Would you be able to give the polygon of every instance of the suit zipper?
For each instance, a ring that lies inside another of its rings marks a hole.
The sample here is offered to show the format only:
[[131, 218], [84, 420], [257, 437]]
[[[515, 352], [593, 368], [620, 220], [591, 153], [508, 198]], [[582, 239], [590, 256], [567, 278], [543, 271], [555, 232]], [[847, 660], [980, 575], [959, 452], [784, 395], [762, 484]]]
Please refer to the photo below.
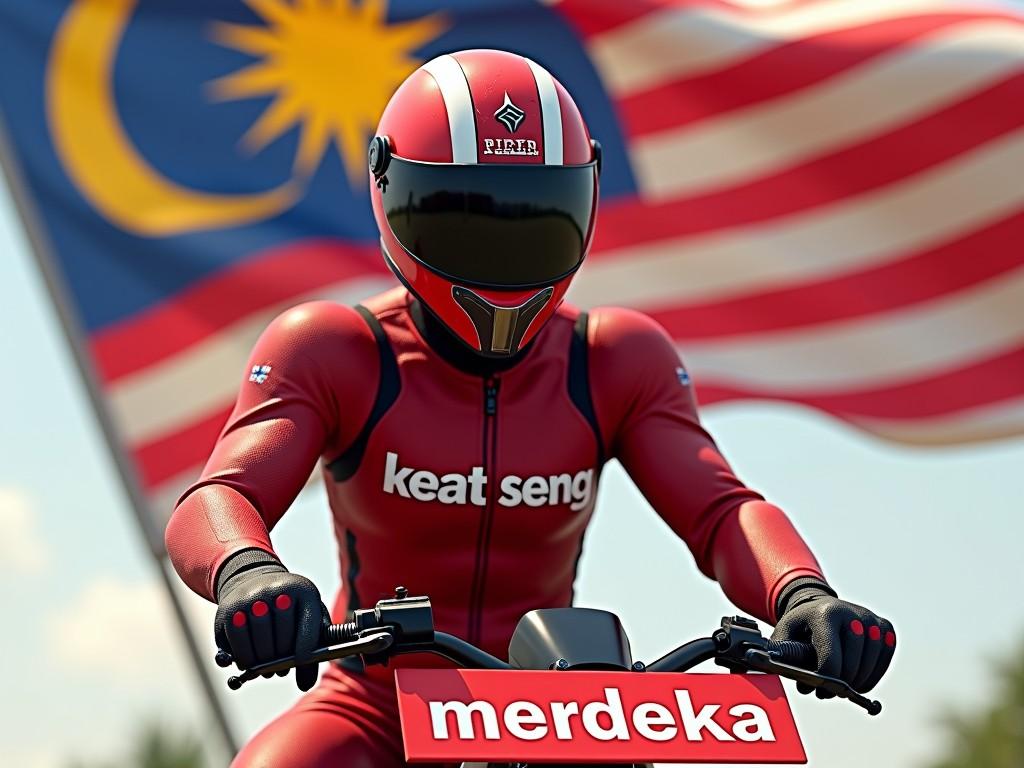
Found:
[[485, 504], [481, 518], [477, 546], [476, 561], [471, 593], [467, 633], [469, 642], [476, 644], [480, 641], [484, 597], [486, 588], [486, 582], [497, 479], [493, 476], [496, 463], [498, 398], [501, 380], [493, 376], [484, 379], [483, 394], [484, 424], [482, 438], [482, 462], [484, 475], [487, 479], [485, 490]]

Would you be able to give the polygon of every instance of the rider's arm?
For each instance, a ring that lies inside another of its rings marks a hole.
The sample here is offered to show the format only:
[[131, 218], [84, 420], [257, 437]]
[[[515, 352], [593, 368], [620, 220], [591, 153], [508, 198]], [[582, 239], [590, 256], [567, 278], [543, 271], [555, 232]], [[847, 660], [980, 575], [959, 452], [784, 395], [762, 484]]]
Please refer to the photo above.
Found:
[[277, 318], [257, 341], [247, 365], [235, 406], [200, 477], [180, 499], [166, 529], [165, 540], [170, 559], [179, 575], [192, 590], [209, 599], [214, 599], [218, 570], [233, 554], [252, 549], [256, 559], [275, 555], [268, 535], [303, 487], [321, 456], [335, 454], [349, 444], [369, 412], [376, 389], [379, 362], [374, 339], [364, 320], [353, 309], [325, 302], [314, 302], [291, 309]]
[[775, 623], [778, 598], [783, 588], [795, 578], [810, 577], [824, 580], [817, 561], [784, 512], [747, 487], [736, 476], [699, 420], [691, 385], [672, 342], [662, 328], [644, 315], [625, 309], [602, 309], [592, 312], [589, 331], [589, 369], [601, 430], [610, 455], [617, 457], [654, 509], [687, 544], [703, 574], [717, 580], [734, 605], [763, 620]]

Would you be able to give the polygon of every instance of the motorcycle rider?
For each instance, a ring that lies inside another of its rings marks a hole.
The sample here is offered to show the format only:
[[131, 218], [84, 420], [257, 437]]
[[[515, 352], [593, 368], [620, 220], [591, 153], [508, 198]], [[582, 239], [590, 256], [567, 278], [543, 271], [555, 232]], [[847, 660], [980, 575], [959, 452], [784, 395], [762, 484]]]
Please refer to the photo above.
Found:
[[[218, 604], [215, 638], [244, 667], [286, 654], [307, 655], [317, 646], [326, 611], [312, 582], [285, 569], [268, 536], [321, 460], [338, 544], [343, 583], [331, 613], [338, 622], [353, 608], [371, 606], [400, 582], [432, 598], [437, 628], [460, 636], [502, 657], [516, 622], [529, 609], [570, 605], [575, 571], [604, 461], [617, 458], [660, 516], [686, 542], [698, 565], [742, 611], [776, 626], [774, 638], [807, 641], [817, 649], [817, 671], [844, 679], [862, 693], [876, 685], [889, 665], [897, 639], [889, 622], [867, 609], [838, 598], [806, 544], [782, 511], [739, 482], [699, 420], [689, 377], [668, 334], [642, 313], [605, 307], [585, 313], [562, 300], [591, 243], [597, 207], [600, 152], [569, 93], [544, 68], [519, 55], [489, 49], [442, 55], [417, 69], [392, 96], [370, 147], [370, 190], [384, 258], [402, 285], [353, 308], [322, 301], [300, 305], [279, 316], [256, 343], [233, 411], [200, 478], [181, 498], [166, 530], [167, 549], [180, 576], [194, 591]], [[331, 664], [318, 685], [244, 747], [233, 765], [284, 768], [404, 764], [391, 670]], [[298, 687], [307, 692], [317, 681], [316, 665], [296, 669]], [[439, 664], [433, 657], [401, 657], [398, 664]]]

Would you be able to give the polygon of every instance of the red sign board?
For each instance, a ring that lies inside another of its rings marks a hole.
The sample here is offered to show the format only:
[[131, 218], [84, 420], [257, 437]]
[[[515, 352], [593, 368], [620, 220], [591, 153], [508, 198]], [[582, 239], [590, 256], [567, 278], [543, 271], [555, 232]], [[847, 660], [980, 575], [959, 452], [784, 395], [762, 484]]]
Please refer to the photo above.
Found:
[[493, 671], [413, 668], [396, 670], [396, 684], [407, 762], [482, 761], [545, 763], [610, 763], [633, 762], [708, 763], [806, 763], [805, 753], [779, 677], [762, 675], [684, 674], [581, 671]]

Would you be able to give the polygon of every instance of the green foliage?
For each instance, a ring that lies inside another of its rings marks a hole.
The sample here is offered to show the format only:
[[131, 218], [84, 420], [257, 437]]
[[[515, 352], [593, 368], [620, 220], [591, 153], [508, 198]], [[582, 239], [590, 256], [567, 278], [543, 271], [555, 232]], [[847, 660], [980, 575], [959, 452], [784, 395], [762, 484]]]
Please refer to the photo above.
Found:
[[934, 764], [931, 768], [1021, 768], [1024, 764], [1024, 649], [1007, 662], [999, 665], [996, 671], [1000, 682], [988, 708], [973, 713], [952, 715], [945, 720], [950, 733], [950, 745], [945, 758]]
[[200, 742], [196, 737], [185, 732], [172, 730], [157, 722], [150, 722], [143, 726], [138, 732], [128, 754], [124, 758], [93, 763], [74, 762], [68, 768], [205, 768]]

